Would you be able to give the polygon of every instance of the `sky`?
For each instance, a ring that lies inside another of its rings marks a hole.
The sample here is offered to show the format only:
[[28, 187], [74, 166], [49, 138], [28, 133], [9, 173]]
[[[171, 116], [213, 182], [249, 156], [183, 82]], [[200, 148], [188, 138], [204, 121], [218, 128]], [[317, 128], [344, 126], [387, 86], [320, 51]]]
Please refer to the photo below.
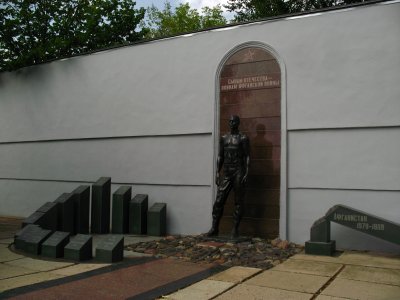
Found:
[[[171, 2], [172, 8], [180, 4], [178, 3], [184, 3], [188, 2], [192, 8], [196, 8], [200, 11], [202, 7], [207, 6], [212, 7], [217, 5], [219, 3], [224, 11], [224, 15], [228, 20], [233, 18], [233, 14], [229, 12], [227, 12], [225, 8], [222, 5], [227, 3], [228, 0], [169, 0], [170, 4]], [[153, 4], [161, 10], [164, 6], [165, 0], [135, 0], [136, 2], [136, 7], [147, 7], [152, 5]]]

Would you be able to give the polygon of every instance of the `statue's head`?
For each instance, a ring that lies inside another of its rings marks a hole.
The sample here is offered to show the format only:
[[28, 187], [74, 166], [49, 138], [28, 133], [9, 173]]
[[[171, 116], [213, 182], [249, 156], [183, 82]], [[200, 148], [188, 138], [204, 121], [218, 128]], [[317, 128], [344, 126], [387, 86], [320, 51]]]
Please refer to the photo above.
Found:
[[232, 129], [238, 129], [240, 122], [240, 120], [239, 116], [235, 115], [231, 115], [230, 119], [229, 120], [229, 127]]

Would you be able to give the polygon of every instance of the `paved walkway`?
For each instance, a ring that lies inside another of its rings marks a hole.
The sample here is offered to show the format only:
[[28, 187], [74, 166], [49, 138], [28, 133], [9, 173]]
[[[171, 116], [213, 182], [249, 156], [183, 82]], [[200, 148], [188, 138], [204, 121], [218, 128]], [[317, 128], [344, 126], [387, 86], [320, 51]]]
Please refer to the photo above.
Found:
[[[75, 263], [57, 260], [43, 260], [17, 254], [11, 251], [9, 246], [13, 241], [13, 235], [20, 225], [18, 221], [0, 218], [0, 298], [27, 299], [82, 299], [90, 297], [98, 299], [153, 299], [159, 297], [166, 299], [314, 299], [322, 300], [359, 299], [365, 300], [374, 299], [400, 299], [400, 256], [381, 255], [361, 252], [345, 252], [335, 257], [314, 256], [298, 254], [281, 264], [267, 271], [255, 268], [233, 267], [217, 273], [221, 270], [212, 265], [188, 263], [175, 259], [156, 259], [149, 257], [135, 257], [139, 254], [126, 252], [124, 262], [114, 265], [95, 263]], [[131, 242], [135, 242], [138, 237], [126, 237]]]

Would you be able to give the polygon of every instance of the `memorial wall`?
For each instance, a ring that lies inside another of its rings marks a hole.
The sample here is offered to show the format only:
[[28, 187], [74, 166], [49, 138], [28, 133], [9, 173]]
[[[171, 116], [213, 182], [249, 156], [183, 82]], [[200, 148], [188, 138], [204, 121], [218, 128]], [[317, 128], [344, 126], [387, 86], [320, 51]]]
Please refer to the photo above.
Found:
[[[101, 176], [111, 176], [113, 193], [121, 185], [132, 186], [132, 194], [148, 194], [149, 206], [157, 202], [168, 203], [167, 226], [169, 233], [188, 234], [206, 232], [211, 224], [211, 212], [215, 194], [214, 176], [218, 135], [227, 130], [223, 121], [233, 112], [244, 118], [240, 128], [249, 136], [252, 150], [251, 176], [255, 180], [249, 181], [244, 229], [271, 237], [277, 235], [302, 244], [309, 239], [311, 224], [333, 206], [339, 203], [400, 223], [400, 55], [400, 1], [387, 1], [373, 4], [222, 28], [143, 43], [60, 60], [0, 75], [0, 215], [26, 217], [46, 202], [53, 201], [63, 192], [71, 192], [77, 185], [92, 183]], [[331, 234], [338, 247], [398, 251], [398, 247], [334, 224]], [[227, 226], [232, 209], [227, 205], [225, 218]], [[270, 55], [258, 61], [257, 51]], [[246, 61], [234, 61], [240, 57]]]

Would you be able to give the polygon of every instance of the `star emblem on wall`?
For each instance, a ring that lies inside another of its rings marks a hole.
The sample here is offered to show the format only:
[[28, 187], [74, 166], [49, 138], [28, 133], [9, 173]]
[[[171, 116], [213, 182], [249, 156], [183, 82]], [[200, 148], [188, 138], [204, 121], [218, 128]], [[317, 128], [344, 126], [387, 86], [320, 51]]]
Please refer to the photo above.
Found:
[[255, 52], [253, 50], [249, 49], [248, 49], [246, 53], [244, 55], [244, 60], [247, 61], [253, 61], [254, 59]]

